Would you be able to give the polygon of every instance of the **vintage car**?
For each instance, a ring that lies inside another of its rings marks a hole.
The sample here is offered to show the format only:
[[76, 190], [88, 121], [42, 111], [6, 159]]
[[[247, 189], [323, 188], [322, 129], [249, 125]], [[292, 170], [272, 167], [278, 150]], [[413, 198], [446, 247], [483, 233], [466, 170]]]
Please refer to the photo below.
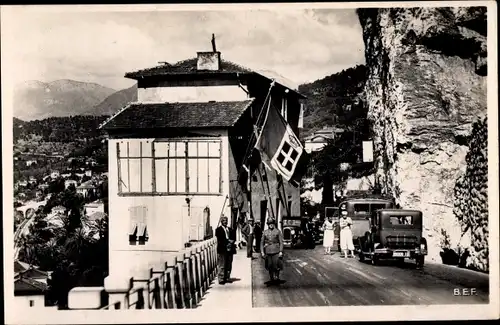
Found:
[[[393, 200], [382, 196], [371, 195], [369, 196], [345, 198], [339, 205], [340, 216], [346, 215], [351, 218], [353, 224], [351, 227], [354, 245], [358, 252], [360, 248], [358, 244], [359, 242], [358, 238], [363, 237], [366, 232], [370, 230], [369, 217], [379, 209], [395, 208], [395, 204]], [[335, 236], [340, 237], [340, 229], [338, 226], [335, 230]]]
[[404, 264], [405, 258], [414, 259], [418, 268], [423, 267], [425, 258], [427, 254], [427, 241], [422, 235], [422, 211], [403, 209], [382, 209], [374, 213], [368, 220], [370, 224], [370, 231], [366, 232], [364, 236], [358, 239], [361, 250], [359, 254], [360, 261], [364, 261], [368, 257], [375, 266], [380, 259], [386, 258], [395, 259]]
[[282, 222], [282, 230], [284, 242], [284, 246], [287, 247], [294, 248], [303, 245], [304, 238], [303, 235], [303, 218], [299, 217], [283, 217]]

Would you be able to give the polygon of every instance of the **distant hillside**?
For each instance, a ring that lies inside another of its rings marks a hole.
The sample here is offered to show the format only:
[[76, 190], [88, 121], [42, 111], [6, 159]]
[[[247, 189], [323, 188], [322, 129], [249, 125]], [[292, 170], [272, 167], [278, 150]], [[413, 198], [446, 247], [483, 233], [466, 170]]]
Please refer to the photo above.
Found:
[[14, 138], [14, 144], [19, 140], [31, 141], [29, 140], [35, 137], [44, 142], [77, 142], [95, 138], [99, 138], [102, 134], [98, 127], [108, 116], [74, 116], [70, 117], [53, 117], [40, 120], [28, 121], [24, 121], [14, 118], [13, 126]]
[[366, 69], [364, 65], [360, 65], [329, 76], [308, 84], [303, 84], [299, 86], [299, 91], [306, 96], [304, 118], [304, 129], [300, 136], [305, 137], [315, 131], [325, 126], [351, 127], [355, 120], [366, 117], [366, 106], [364, 102], [362, 93], [366, 79]]
[[137, 84], [129, 88], [121, 90], [112, 94], [105, 99], [103, 101], [86, 112], [86, 114], [91, 115], [97, 116], [104, 115], [112, 115], [129, 103], [137, 100]]
[[31, 81], [25, 82], [17, 86], [14, 92], [14, 116], [26, 121], [51, 117], [64, 117], [85, 114], [91, 108], [100, 103], [109, 96], [115, 92], [115, 90], [93, 83], [88, 83], [65, 79], [48, 83], [44, 83], [39, 81]]

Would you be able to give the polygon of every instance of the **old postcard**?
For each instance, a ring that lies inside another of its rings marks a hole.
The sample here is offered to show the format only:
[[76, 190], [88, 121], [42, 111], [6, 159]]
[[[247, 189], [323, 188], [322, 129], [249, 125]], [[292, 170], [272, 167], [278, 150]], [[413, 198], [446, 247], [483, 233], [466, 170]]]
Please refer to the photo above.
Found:
[[453, 2], [243, 4], [239, 5], [1, 6], [2, 119], [3, 165], [5, 310], [7, 324], [200, 322], [490, 319], [499, 318], [498, 128], [496, 3], [491, 1]]

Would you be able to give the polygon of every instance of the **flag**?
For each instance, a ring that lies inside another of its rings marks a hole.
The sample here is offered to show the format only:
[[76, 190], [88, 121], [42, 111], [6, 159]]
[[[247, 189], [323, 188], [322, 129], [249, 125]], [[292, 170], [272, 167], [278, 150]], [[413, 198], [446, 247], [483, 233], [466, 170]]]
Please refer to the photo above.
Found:
[[295, 133], [291, 127], [280, 114], [278, 110], [271, 104], [268, 109], [267, 116], [264, 121], [260, 135], [256, 142], [255, 147], [261, 154], [263, 162], [270, 161], [270, 165], [274, 169], [286, 180], [293, 183], [300, 183], [300, 180], [305, 171], [307, 164], [308, 156]]

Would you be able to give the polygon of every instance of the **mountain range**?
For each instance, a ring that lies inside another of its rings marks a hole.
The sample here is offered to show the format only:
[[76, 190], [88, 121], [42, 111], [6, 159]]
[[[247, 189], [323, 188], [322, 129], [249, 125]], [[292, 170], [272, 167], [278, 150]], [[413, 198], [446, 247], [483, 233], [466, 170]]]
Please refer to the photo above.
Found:
[[[16, 88], [14, 100], [15, 105], [14, 112], [15, 117], [25, 121], [45, 119], [51, 117], [65, 117], [81, 115], [88, 116], [106, 116], [113, 115], [128, 103], [137, 100], [137, 85], [117, 91], [98, 84], [81, 82], [70, 80], [59, 80], [48, 83], [37, 81], [31, 81], [23, 83]], [[340, 125], [351, 125], [354, 120], [360, 116], [364, 118], [366, 114], [363, 102], [363, 89], [366, 76], [366, 68], [362, 64], [328, 76], [322, 79], [295, 87], [306, 96], [304, 118], [304, 128], [300, 135], [304, 137], [325, 126]]]
[[128, 101], [131, 101], [136, 93], [132, 88], [119, 91], [94, 83], [90, 83], [64, 79], [46, 83], [34, 80], [25, 82], [16, 86], [14, 90], [14, 116], [24, 121], [45, 119], [51, 117], [64, 117], [80, 115], [104, 115], [109, 114], [109, 107], [115, 103], [119, 106]]

